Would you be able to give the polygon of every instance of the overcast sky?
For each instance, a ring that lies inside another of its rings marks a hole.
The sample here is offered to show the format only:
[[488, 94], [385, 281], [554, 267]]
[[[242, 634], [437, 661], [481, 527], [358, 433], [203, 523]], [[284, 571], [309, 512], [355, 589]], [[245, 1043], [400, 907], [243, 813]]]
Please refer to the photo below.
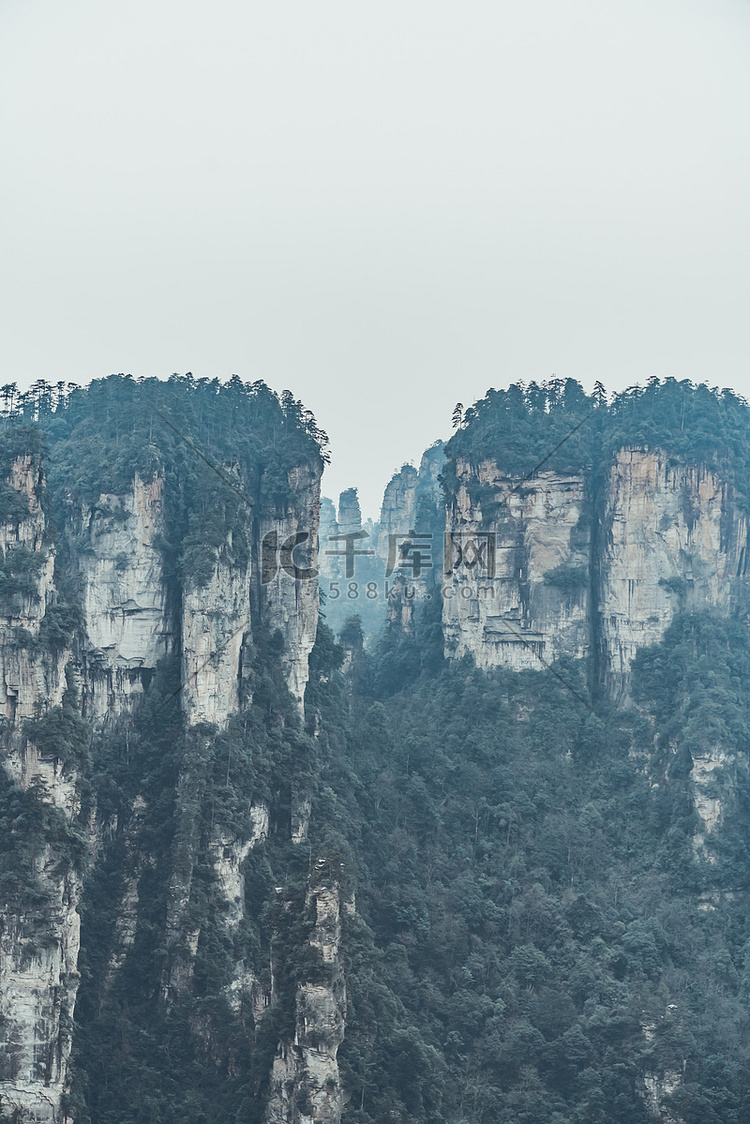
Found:
[[63, 0], [0, 0], [1, 381], [88, 380], [113, 372], [259, 378], [301, 397], [331, 436], [333, 461], [324, 486], [329, 495], [357, 484], [366, 514], [374, 514], [390, 473], [449, 430], [452, 407], [514, 380], [569, 375], [617, 389], [653, 375], [687, 377], [750, 392], [750, 0], [288, 0]]

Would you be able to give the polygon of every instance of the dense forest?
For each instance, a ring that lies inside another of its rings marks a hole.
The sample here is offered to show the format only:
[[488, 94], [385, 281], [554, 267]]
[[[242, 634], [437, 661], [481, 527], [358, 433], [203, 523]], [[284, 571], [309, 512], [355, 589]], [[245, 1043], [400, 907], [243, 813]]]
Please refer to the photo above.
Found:
[[746, 401], [730, 390], [711, 388], [684, 380], [651, 378], [645, 386], [635, 386], [609, 397], [599, 382], [589, 396], [575, 379], [552, 379], [541, 383], [513, 384], [506, 390], [489, 390], [484, 398], [464, 411], [460, 404], [454, 413], [455, 434], [445, 449], [450, 462], [445, 478], [449, 491], [453, 484], [456, 459], [476, 464], [487, 458], [495, 460], [510, 476], [531, 477], [541, 469], [565, 472], [590, 471], [622, 446], [662, 447], [675, 457], [708, 465], [729, 474], [746, 507], [750, 504], [750, 409]]
[[[748, 640], [745, 628], [706, 617], [682, 617], [659, 646], [638, 658], [634, 691], [639, 705], [627, 711], [585, 706], [585, 679], [574, 665], [562, 669], [575, 694], [549, 672], [481, 673], [465, 665], [440, 666], [440, 652], [430, 650], [430, 625], [414, 638], [383, 645], [369, 674], [380, 674], [381, 698], [358, 699], [350, 714], [349, 749], [333, 767], [340, 817], [357, 843], [360, 957], [353, 960], [353, 1016], [342, 1051], [355, 1092], [348, 1119], [359, 1122], [396, 1118], [431, 1121], [644, 1122], [650, 1118], [641, 1093], [644, 1075], [680, 1074], [679, 1088], [664, 1099], [685, 1122], [750, 1120], [748, 1009], [750, 954], [747, 917], [750, 712], [748, 708]], [[690, 752], [712, 729], [735, 759], [731, 806], [709, 860], [694, 856], [695, 811], [689, 788]], [[397, 688], [399, 657], [422, 668], [406, 690]]]
[[[750, 636], [744, 623], [706, 613], [679, 614], [660, 644], [638, 653], [627, 707], [591, 695], [582, 660], [526, 672], [479, 671], [468, 661], [445, 661], [438, 599], [420, 605], [412, 632], [393, 625], [367, 650], [356, 617], [336, 637], [321, 614], [302, 714], [282, 677], [282, 639], [255, 620], [251, 662], [243, 670], [241, 707], [224, 728], [186, 726], [181, 706], [179, 650], [174, 648], [149, 680], [142, 706], [113, 725], [90, 727], [81, 717], [72, 679], [60, 707], [36, 719], [28, 738], [77, 771], [81, 810], [72, 821], [0, 772], [0, 879], [7, 907], [45, 914], [44, 892], [34, 879], [33, 848], [43, 839], [58, 859], [84, 872], [79, 1000], [70, 1016], [72, 1079], [66, 1103], [75, 1124], [263, 1124], [277, 1044], [293, 1037], [297, 984], [330, 978], [330, 968], [310, 948], [309, 888], [314, 879], [335, 883], [356, 907], [342, 914], [347, 1027], [340, 1053], [344, 1124], [644, 1124], [654, 1119], [692, 1124], [750, 1124]], [[70, 496], [91, 500], [159, 471], [167, 481], [169, 532], [162, 546], [170, 583], [201, 582], [228, 536], [241, 560], [254, 510], [285, 504], [289, 465], [325, 458], [325, 434], [292, 395], [278, 397], [263, 384], [221, 383], [176, 376], [167, 382], [113, 377], [85, 389], [39, 385], [27, 396], [4, 387], [3, 471], [20, 451], [45, 460], [51, 535], [60, 534]], [[613, 397], [556, 381], [492, 392], [458, 417], [444, 482], [450, 494], [456, 460], [493, 457], [520, 480], [539, 466], [588, 470], [624, 442], [659, 446], [729, 472], [741, 503], [750, 501], [750, 411], [736, 395], [669, 380]], [[227, 930], [211, 849], [217, 826], [241, 840], [253, 834], [252, 806], [262, 799], [270, 809], [270, 829], [243, 861], [246, 911], [236, 929]], [[692, 761], [708, 743], [722, 746], [724, 814], [704, 848], [694, 845], [699, 826], [691, 784]], [[61, 536], [57, 559], [60, 609], [36, 643], [58, 650], [80, 631], [79, 596]], [[274, 990], [262, 1019], [248, 1002], [230, 1002], [238, 963]], [[190, 858], [192, 880], [180, 935], [166, 932], [175, 872]], [[129, 951], [117, 960], [121, 901], [135, 878], [138, 914]], [[308, 839], [292, 843], [290, 825], [300, 800], [311, 807]], [[166, 994], [163, 980], [191, 956], [190, 985]], [[4, 486], [2, 522], [24, 518], [17, 494]], [[0, 597], [18, 597], [23, 574], [8, 571]]]

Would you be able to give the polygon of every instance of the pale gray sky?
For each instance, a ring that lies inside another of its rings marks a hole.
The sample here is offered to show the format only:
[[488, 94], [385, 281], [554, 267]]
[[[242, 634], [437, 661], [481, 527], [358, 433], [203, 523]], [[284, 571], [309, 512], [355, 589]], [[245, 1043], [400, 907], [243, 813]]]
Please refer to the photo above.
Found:
[[333, 460], [324, 489], [330, 494], [356, 483], [366, 513], [375, 515], [386, 479], [449, 427], [452, 407], [518, 378], [577, 377], [619, 388], [655, 374], [706, 380], [750, 394], [750, 2], [743, 0], [421, 0], [276, 0], [127, 0], [0, 0], [1, 381], [87, 380], [112, 372], [260, 377], [301, 397], [331, 436]]

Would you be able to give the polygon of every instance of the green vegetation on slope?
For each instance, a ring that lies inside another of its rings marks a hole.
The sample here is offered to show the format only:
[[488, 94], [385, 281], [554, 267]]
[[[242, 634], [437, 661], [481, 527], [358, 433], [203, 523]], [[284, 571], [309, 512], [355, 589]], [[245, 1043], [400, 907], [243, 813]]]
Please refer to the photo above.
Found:
[[[74, 1107], [78, 1124], [130, 1124], [147, 1119], [152, 1124], [240, 1120], [260, 1124], [271, 1061], [280, 1037], [293, 1027], [295, 986], [306, 963], [296, 964], [312, 922], [303, 911], [309, 857], [289, 843], [293, 782], [298, 795], [317, 768], [315, 742], [304, 733], [280, 671], [278, 641], [257, 636], [256, 654], [245, 681], [253, 702], [221, 732], [209, 726], [183, 730], [177, 662], [166, 662], [152, 681], [144, 710], [135, 722], [95, 741], [91, 785], [101, 822], [116, 825], [89, 878], [82, 906], [82, 982], [76, 1012]], [[218, 889], [215, 862], [217, 838], [248, 839], [252, 834], [251, 803], [267, 802], [270, 809], [270, 838], [256, 845], [245, 865], [248, 912], [234, 931], [225, 927], [227, 904]], [[229, 1002], [236, 964], [268, 986], [271, 948], [277, 969], [276, 1002], [257, 1029], [246, 990], [238, 1007]], [[120, 921], [124, 901], [137, 885], [138, 903], [132, 946], [123, 948]], [[185, 944], [189, 933], [197, 934], [194, 958]], [[112, 972], [112, 956], [123, 958], [121, 970]], [[274, 890], [282, 884], [286, 909]]]
[[[319, 859], [339, 869], [358, 909], [343, 918], [349, 1025], [339, 1056], [347, 1099], [345, 1124], [648, 1124], [647, 1080], [686, 1124], [748, 1124], [750, 1116], [750, 950], [748, 917], [750, 804], [750, 648], [744, 626], [706, 616], [680, 616], [661, 642], [635, 662], [632, 711], [587, 700], [584, 669], [572, 663], [521, 675], [444, 663], [436, 598], [410, 636], [389, 632], [372, 654], [364, 653], [356, 623], [341, 633], [352, 662], [343, 675], [343, 649], [322, 623], [313, 654], [304, 728], [282, 678], [280, 640], [254, 623], [242, 711], [223, 729], [183, 726], [178, 658], [170, 657], [150, 680], [141, 712], [88, 738], [72, 699], [26, 726], [26, 734], [84, 771], [82, 825], [95, 808], [98, 850], [86, 875], [71, 1103], [78, 1124], [262, 1124], [273, 1053], [292, 1032], [296, 983], [325, 976], [309, 945], [308, 880]], [[165, 549], [172, 585], [203, 578], [231, 529], [235, 563], [244, 565], [248, 504], [189, 448], [185, 437], [238, 479], [255, 503], [284, 505], [290, 464], [319, 464], [319, 435], [297, 405], [260, 387], [223, 389], [186, 378], [160, 385], [121, 378], [14, 407], [19, 421], [36, 419], [52, 452], [50, 512], [60, 522], [66, 493], [90, 502], [158, 469], [164, 475], [171, 520]], [[492, 457], [521, 477], [585, 418], [548, 467], [594, 469], [619, 441], [665, 444], [669, 453], [730, 465], [741, 493], [746, 479], [746, 407], [737, 398], [673, 382], [620, 396], [611, 406], [571, 385], [493, 393], [469, 415], [448, 448], [453, 456]], [[9, 907], [43, 919], [47, 903], [36, 865], [41, 846], [62, 869], [84, 865], [83, 836], [34, 792], [25, 793], [5, 780], [0, 795], [0, 871]], [[244, 860], [246, 916], [230, 931], [214, 864], [218, 839], [251, 837], [253, 802], [269, 806], [270, 833]], [[726, 766], [715, 782], [726, 811], [703, 851], [693, 845], [698, 828], [690, 766], [707, 748], [723, 751]], [[267, 988], [274, 962], [275, 999], [258, 1023], [246, 989], [232, 988], [241, 970]], [[72, 598], [38, 643], [56, 651], [77, 628]], [[312, 809], [308, 844], [289, 843], [293, 809], [308, 798]], [[578, 576], [553, 571], [550, 579], [567, 588]], [[161, 411], [184, 436], [161, 424]]]
[[[59, 389], [41, 382], [23, 396], [14, 385], [5, 386], [7, 443], [28, 449], [28, 438], [18, 431], [38, 428], [51, 448], [50, 486], [93, 503], [101, 493], [119, 493], [127, 489], [136, 473], [149, 480], [156, 471], [171, 473], [183, 481], [201, 455], [219, 467], [237, 465], [252, 497], [261, 476], [266, 475], [265, 494], [283, 500], [288, 487], [284, 470], [307, 460], [317, 463], [328, 441], [311, 413], [287, 390], [279, 397], [261, 380], [249, 384], [234, 376], [227, 383], [184, 375], [163, 381], [155, 378], [135, 379], [129, 375], [114, 375], [94, 381], [88, 386]], [[0, 446], [0, 468], [8, 459]]]
[[[665, 1098], [688, 1124], [737, 1124], [750, 1118], [746, 1077], [750, 1055], [750, 943], [747, 939], [750, 668], [746, 630], [733, 623], [700, 616], [679, 619], [661, 643], [636, 661], [637, 711], [589, 710], [557, 679], [545, 672], [485, 674], [465, 664], [423, 669], [407, 688], [369, 699], [362, 693], [337, 706], [351, 708], [325, 781], [336, 807], [326, 815], [348, 839], [356, 870], [358, 914], [346, 936], [351, 1020], [340, 1055], [349, 1090], [347, 1124], [373, 1124], [383, 1120], [533, 1124], [647, 1124], [644, 1078], [681, 1077]], [[692, 843], [697, 824], [689, 782], [690, 749], [715, 737], [736, 762], [727, 781], [725, 818], [712, 841], [712, 862], [695, 858]], [[586, 695], [581, 670], [572, 664], [557, 669], [578, 694]], [[327, 828], [318, 820], [318, 842], [324, 845]], [[379, 672], [376, 656], [365, 681]]]
[[597, 473], [617, 450], [624, 446], [662, 448], [671, 456], [691, 462], [699, 462], [729, 473], [741, 503], [750, 507], [750, 406], [730, 390], [718, 390], [670, 378], [661, 382], [654, 377], [645, 387], [636, 386], [613, 396], [609, 403], [600, 383], [590, 397], [574, 379], [552, 379], [544, 383], [514, 384], [504, 391], [489, 390], [484, 398], [466, 411], [457, 431], [446, 446], [447, 464], [443, 477], [450, 494], [456, 487], [456, 460], [477, 464], [484, 460], [493, 460], [511, 477], [524, 478], [538, 470], [544, 471]]

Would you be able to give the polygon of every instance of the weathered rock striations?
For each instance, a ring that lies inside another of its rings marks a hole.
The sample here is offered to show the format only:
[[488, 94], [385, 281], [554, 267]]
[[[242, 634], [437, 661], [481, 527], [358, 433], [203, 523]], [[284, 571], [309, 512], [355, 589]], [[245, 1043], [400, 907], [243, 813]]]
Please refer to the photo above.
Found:
[[[55, 553], [46, 538], [46, 523], [40, 500], [44, 477], [37, 458], [30, 456], [16, 459], [7, 482], [28, 506], [28, 516], [0, 524], [0, 546], [6, 573], [23, 572], [17, 588], [6, 581], [0, 620], [0, 706], [4, 719], [4, 769], [18, 785], [35, 790], [71, 822], [81, 813], [75, 769], [26, 738], [21, 724], [62, 703], [67, 679], [77, 687], [80, 712], [99, 730], [115, 725], [140, 704], [159, 661], [182, 639], [181, 703], [189, 728], [209, 723], [221, 729], [242, 705], [243, 656], [251, 656], [256, 625], [283, 638], [281, 661], [291, 693], [302, 708], [318, 614], [316, 570], [320, 471], [317, 466], [291, 468], [285, 502], [247, 515], [251, 548], [246, 562], [237, 562], [230, 539], [218, 553], [208, 584], [169, 591], [164, 562], [166, 531], [164, 479], [157, 474], [149, 482], [138, 476], [123, 494], [102, 494], [94, 504], [67, 502], [59, 529], [69, 570], [79, 586], [83, 628], [75, 637], [75, 652], [44, 642], [43, 621], [58, 598], [54, 583]], [[80, 872], [62, 868], [54, 851], [41, 843], [33, 859], [33, 877], [47, 901], [41, 914], [7, 909], [0, 919], [0, 1013], [4, 1020], [4, 1048], [0, 1056], [0, 1105], [34, 1122], [61, 1121], [70, 1045], [67, 1028], [72, 1017], [78, 982]], [[229, 931], [237, 929], [245, 910], [242, 865], [251, 848], [268, 834], [268, 808], [261, 803], [252, 806], [253, 837], [244, 841], [219, 828], [208, 844]], [[196, 842], [187, 816], [179, 843], [184, 852], [171, 880], [166, 939], [184, 950], [164, 983], [169, 993], [188, 987], [199, 934], [183, 924]], [[137, 839], [143, 804], [137, 802], [125, 849], [129, 857], [105, 988], [120, 969], [135, 938], [139, 905], [139, 878], [148, 858], [140, 853]], [[239, 963], [229, 998], [233, 1005], [249, 990], [259, 1018], [270, 998]], [[178, 783], [178, 800], [194, 777], [187, 766]], [[268, 567], [264, 547], [271, 537], [276, 563]], [[91, 824], [90, 843], [95, 850], [103, 826]]]
[[[80, 942], [80, 922], [77, 910], [81, 887], [79, 873], [60, 861], [60, 854], [40, 836], [31, 846], [30, 873], [37, 889], [33, 900], [8, 905], [0, 915], [0, 1014], [4, 1020], [0, 1053], [0, 1106], [24, 1118], [47, 1122], [59, 1121], [71, 1043], [69, 1028], [78, 985], [77, 965]], [[66, 683], [64, 669], [71, 652], [47, 649], [39, 641], [45, 614], [54, 600], [54, 554], [46, 541], [46, 520], [40, 504], [43, 471], [32, 456], [22, 456], [14, 461], [7, 482], [28, 508], [28, 515], [0, 524], [0, 547], [5, 579], [0, 621], [0, 699], [5, 720], [2, 739], [5, 772], [24, 790], [33, 789], [39, 802], [50, 805], [67, 821], [79, 812], [75, 772], [54, 756], [41, 753], [24, 731], [23, 721], [41, 715], [61, 702]]]
[[252, 848], [267, 838], [269, 829], [269, 811], [267, 805], [259, 803], [251, 806], [250, 812], [253, 824], [253, 833], [251, 838], [240, 843], [222, 829], [217, 830], [210, 843], [210, 852], [217, 876], [220, 892], [226, 904], [226, 923], [229, 928], [236, 928], [245, 913], [244, 881], [241, 872], [242, 864]]
[[[167, 937], [170, 947], [171, 959], [162, 984], [162, 993], [168, 1008], [176, 996], [189, 990], [192, 984], [193, 968], [201, 930], [186, 923], [186, 911], [189, 904], [197, 840], [194, 833], [195, 822], [188, 812], [182, 832], [177, 841], [173, 876], [171, 880], [167, 919]], [[230, 934], [234, 933], [245, 916], [246, 906], [243, 864], [252, 849], [267, 838], [269, 830], [269, 808], [264, 802], [251, 804], [250, 813], [252, 832], [248, 839], [240, 840], [232, 833], [221, 827], [216, 827], [208, 844], [208, 857], [215, 871], [224, 924]], [[240, 961], [234, 965], [233, 979], [227, 991], [227, 999], [235, 1010], [248, 1000], [256, 1011], [256, 1021], [261, 1017], [271, 997], [260, 985], [254, 974]], [[179, 784], [195, 802], [196, 789], [190, 771], [183, 771]]]
[[338, 534], [344, 535], [355, 533], [362, 528], [362, 515], [356, 488], [349, 488], [342, 492], [339, 498], [338, 521]]
[[339, 533], [339, 525], [337, 519], [336, 506], [330, 498], [322, 497], [320, 502], [318, 559], [320, 572], [323, 577], [333, 577], [333, 569], [335, 562], [327, 552], [335, 545], [329, 539]]
[[419, 472], [413, 465], [405, 464], [398, 472], [394, 474], [385, 489], [381, 507], [378, 542], [378, 555], [384, 562], [388, 561], [389, 536], [406, 534], [414, 527], [417, 507], [417, 490], [419, 482]]
[[[171, 653], [183, 717], [167, 787], [174, 799], [174, 832], [160, 887], [167, 892], [162, 989], [166, 1009], [198, 984], [205, 939], [218, 926], [230, 957], [221, 992], [249, 1032], [278, 1002], [291, 1021], [273, 1061], [266, 1124], [340, 1124], [344, 1097], [337, 1058], [345, 1027], [346, 991], [342, 962], [342, 899], [337, 872], [311, 860], [307, 891], [294, 889], [297, 914], [275, 947], [294, 964], [316, 962], [305, 978], [274, 975], [280, 966], [261, 962], [246, 937], [253, 901], [245, 896], [245, 871], [263, 867], [265, 855], [251, 853], [273, 834], [305, 845], [314, 809], [307, 778], [288, 770], [278, 785], [261, 772], [267, 711], [250, 713], [252, 683], [268, 640], [272, 675], [257, 675], [259, 699], [278, 675], [277, 657], [301, 713], [318, 619], [317, 536], [363, 530], [356, 492], [343, 493], [338, 522], [332, 504], [319, 505], [320, 466], [299, 465], [264, 482], [242, 489], [248, 502], [233, 531], [222, 530], [203, 582], [180, 571], [167, 528], [164, 476], [135, 477], [131, 487], [88, 504], [68, 502], [60, 520], [58, 557], [79, 582], [83, 625], [71, 644], [45, 642], [61, 584], [40, 501], [43, 478], [37, 457], [17, 457], [7, 480], [29, 511], [0, 525], [5, 584], [0, 614], [0, 700], [5, 770], [16, 784], [34, 793], [69, 828], [82, 814], [75, 767], [26, 725], [64, 703], [88, 718], [97, 734], [124, 738], [161, 659]], [[616, 700], [627, 701], [631, 663], [641, 647], [659, 642], [677, 612], [707, 609], [726, 616], [747, 614], [747, 523], [728, 481], [704, 466], [680, 462], [658, 449], [623, 447], [601, 473], [544, 471], [525, 481], [507, 476], [491, 461], [454, 463], [456, 484], [444, 513], [437, 499], [444, 452], [438, 444], [426, 453], [418, 470], [406, 465], [387, 487], [379, 526], [368, 525], [367, 565], [390, 566], [395, 597], [377, 608], [396, 630], [417, 633], [414, 604], [429, 597], [442, 600], [445, 651], [452, 659], [469, 655], [482, 668], [538, 669], [563, 656], [587, 661], [590, 678]], [[70, 1025], [77, 993], [82, 863], [63, 865], [54, 847], [43, 840], [30, 856], [35, 889], [45, 897], [43, 906], [13, 905], [0, 916], [0, 1014], [5, 1022], [0, 1064], [0, 1106], [34, 1122], [63, 1121]], [[101, 1002], [137, 941], [143, 872], [154, 872], [154, 853], [146, 850], [153, 809], [132, 788], [108, 821], [91, 812], [86, 824], [92, 852], [116, 837], [122, 853], [112, 939], [103, 960]], [[700, 827], [693, 840], [696, 856], [711, 861], [711, 835], [722, 821], [738, 777], [736, 755], [716, 738], [692, 755], [693, 796]], [[277, 774], [306, 742], [288, 701], [268, 721], [276, 724], [265, 753]], [[415, 532], [432, 539], [431, 564], [415, 575], [412, 558], [394, 562], [392, 545]], [[662, 1100], [681, 1076], [669, 1070], [645, 1076], [646, 1103], [665, 1118]], [[261, 769], [240, 791], [230, 789], [230, 756], [235, 744]], [[449, 554], [439, 566], [443, 526], [435, 531], [438, 510], [444, 517]], [[226, 823], [212, 802], [216, 793], [228, 793]], [[211, 1018], [207, 1015], [195, 1033], [211, 1046]], [[345, 573], [341, 556], [330, 562], [334, 573]]]
[[260, 512], [258, 519], [258, 533], [261, 544], [269, 542], [268, 536], [275, 536], [278, 552], [273, 566], [261, 565], [260, 582], [255, 587], [258, 591], [258, 616], [270, 634], [279, 631], [283, 640], [282, 663], [289, 689], [302, 709], [308, 677], [309, 656], [315, 641], [319, 609], [317, 573], [317, 556], [320, 510], [320, 468], [307, 465], [291, 468], [288, 479], [290, 498], [283, 508]]
[[469, 654], [481, 668], [504, 666], [515, 670], [538, 669], [564, 654], [580, 659], [588, 652], [590, 612], [589, 567], [590, 532], [586, 516], [586, 486], [583, 476], [543, 472], [523, 485], [501, 473], [493, 462], [486, 461], [475, 467], [463, 461], [457, 465], [458, 487], [447, 511], [445, 573], [443, 583], [443, 620], [446, 654], [455, 659]]
[[[0, 650], [0, 714], [13, 725], [37, 714], [41, 709], [59, 702], [66, 683], [63, 674], [65, 659], [40, 654], [35, 643], [39, 638], [41, 623], [54, 596], [53, 578], [55, 561], [54, 552], [46, 541], [46, 519], [41, 507], [40, 497], [43, 485], [43, 471], [33, 456], [22, 456], [13, 462], [7, 483], [28, 507], [28, 515], [17, 520], [12, 519], [0, 524], [0, 551], [4, 568], [10, 571], [9, 588], [0, 605], [0, 629], [3, 635]], [[20, 582], [14, 582], [13, 575], [18, 567]]]
[[56, 1124], [64, 1119], [60, 1104], [66, 1086], [72, 1016], [79, 980], [80, 921], [77, 909], [81, 890], [80, 879], [74, 875], [60, 878], [56, 870], [58, 859], [45, 847], [35, 863], [37, 879], [48, 895], [43, 931], [37, 918], [32, 915], [5, 913], [0, 918], [0, 1007], [4, 1017], [2, 1047], [0, 1051], [0, 1108], [20, 1113], [19, 1119]]
[[341, 891], [337, 882], [326, 882], [308, 888], [305, 908], [314, 910], [314, 921], [308, 944], [320, 954], [323, 982], [302, 982], [297, 986], [294, 1041], [282, 1043], [273, 1064], [270, 1095], [266, 1115], [266, 1124], [340, 1124], [343, 1101], [337, 1054], [344, 1036], [346, 1004], [346, 989], [340, 954], [341, 944]]
[[639, 648], [659, 642], [677, 612], [711, 609], [725, 616], [746, 610], [748, 599], [747, 558], [748, 518], [737, 510], [730, 485], [704, 466], [679, 463], [662, 450], [624, 448], [615, 456], [603, 498], [599, 600], [598, 611], [601, 622], [602, 678], [608, 693], [617, 699], [626, 696], [630, 665]]
[[[432, 532], [433, 528], [428, 514], [431, 508], [442, 511], [443, 499], [439, 476], [445, 462], [444, 443], [439, 441], [428, 448], [422, 456], [418, 471], [414, 466], [407, 464], [394, 474], [386, 487], [381, 507], [377, 548], [378, 557], [387, 563], [392, 536], [407, 536], [412, 529], [418, 532]], [[437, 556], [443, 544], [435, 542], [433, 552]]]
[[121, 495], [102, 494], [94, 505], [84, 505], [72, 519], [72, 552], [81, 587], [86, 638], [81, 647], [84, 714], [96, 723], [114, 719], [133, 705], [136, 696], [142, 696], [147, 678], [167, 651], [170, 633], [160, 537], [164, 535], [164, 482], [159, 475], [147, 483], [136, 474], [131, 490]]
[[452, 555], [446, 562], [443, 618], [446, 654], [457, 659], [470, 654], [480, 667], [537, 668], [563, 655], [589, 659], [591, 673], [612, 699], [626, 700], [631, 663], [639, 649], [658, 642], [678, 611], [713, 610], [723, 616], [748, 612], [748, 518], [738, 510], [729, 484], [704, 466], [680, 463], [661, 450], [624, 448], [615, 455], [596, 500], [588, 494], [591, 487], [583, 473], [565, 475], [542, 471], [526, 482], [507, 477], [489, 460], [475, 466], [460, 461], [456, 466], [457, 486], [448, 503], [446, 527]]
[[[320, 471], [298, 466], [289, 471], [287, 501], [248, 518], [247, 527], [250, 546], [247, 561], [237, 561], [231, 536], [218, 550], [211, 575], [206, 585], [186, 587], [182, 603], [182, 700], [188, 726], [224, 726], [250, 699], [248, 692], [243, 695], [243, 668], [250, 662], [254, 624], [262, 625], [269, 636], [279, 632], [282, 639], [281, 662], [289, 690], [301, 711], [308, 677], [309, 656], [315, 640], [318, 619], [317, 554]], [[178, 783], [178, 802], [183, 809], [177, 836], [167, 915], [167, 940], [173, 957], [162, 984], [166, 1003], [190, 987], [200, 931], [187, 928], [184, 921], [190, 900], [193, 866], [198, 847], [198, 826], [195, 815], [201, 796], [202, 735], [190, 740]], [[243, 916], [244, 899], [240, 890], [242, 863], [256, 842], [268, 835], [268, 807], [253, 806], [253, 835], [246, 840], [222, 830], [210, 841], [209, 849], [226, 905], [228, 922], [233, 928]], [[257, 997], [257, 983], [237, 964], [232, 1000], [248, 989]]]
[[229, 544], [221, 550], [207, 585], [185, 588], [182, 605], [183, 703], [189, 724], [208, 723], [222, 726], [238, 708], [243, 644], [251, 632], [251, 599], [249, 567], [233, 564], [226, 556], [230, 548]]
[[[97, 723], [118, 717], [136, 703], [158, 662], [168, 651], [179, 631], [183, 641], [183, 704], [190, 724], [206, 722], [222, 726], [238, 708], [243, 644], [252, 643], [252, 611], [270, 632], [280, 631], [284, 640], [284, 659], [289, 687], [301, 706], [307, 679], [307, 665], [316, 632], [318, 604], [314, 570], [318, 522], [319, 471], [301, 467], [290, 470], [288, 503], [282, 511], [262, 512], [256, 524], [253, 554], [256, 582], [251, 563], [241, 564], [233, 559], [231, 537], [217, 555], [213, 571], [206, 585], [192, 585], [189, 576], [182, 594], [179, 624], [170, 618], [161, 540], [165, 535], [163, 481], [158, 475], [148, 484], [136, 475], [131, 490], [121, 495], [102, 494], [95, 505], [85, 506], [71, 520], [71, 551], [81, 584], [85, 631], [81, 652], [83, 713]], [[260, 580], [262, 541], [270, 533], [277, 534], [277, 560], [290, 539], [306, 532], [309, 538], [295, 547], [292, 562], [313, 576], [297, 580], [281, 565]]]

